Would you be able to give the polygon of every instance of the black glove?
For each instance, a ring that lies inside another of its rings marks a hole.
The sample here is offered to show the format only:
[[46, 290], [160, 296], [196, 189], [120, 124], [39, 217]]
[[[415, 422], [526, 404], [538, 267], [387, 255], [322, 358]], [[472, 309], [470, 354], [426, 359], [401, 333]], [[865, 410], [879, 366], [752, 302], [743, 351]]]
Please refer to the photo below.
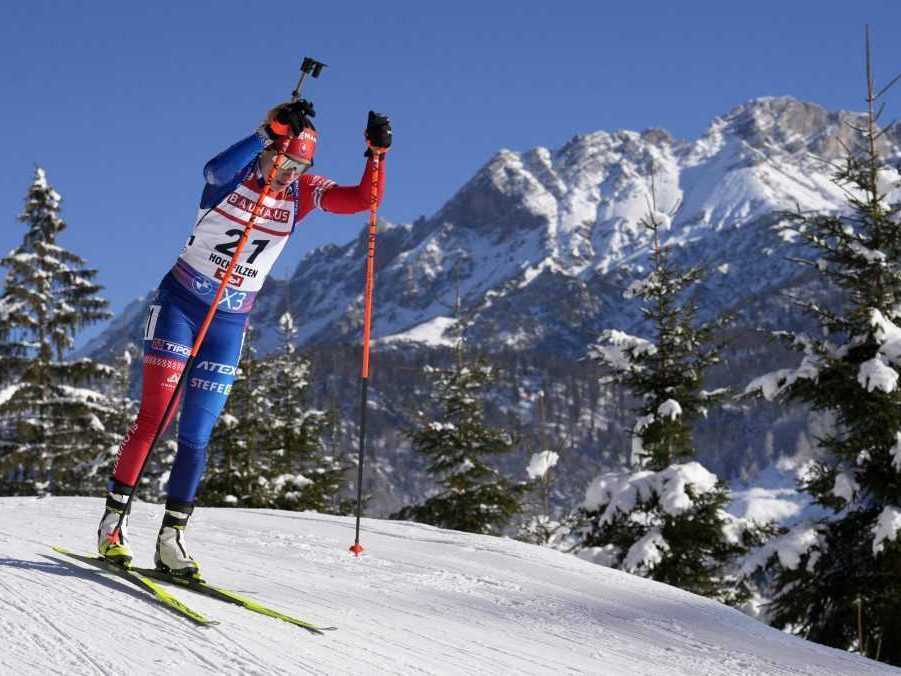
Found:
[[[316, 129], [315, 128], [309, 118], [315, 117], [315, 111], [312, 102], [301, 99], [278, 106], [273, 110], [272, 119], [282, 125], [289, 128], [292, 136], [298, 136], [304, 128]], [[281, 136], [269, 126], [268, 130], [273, 137]]]
[[392, 138], [392, 131], [389, 118], [385, 115], [380, 114], [373, 111], [369, 111], [367, 126], [365, 132], [365, 136], [368, 142], [373, 146], [377, 148], [387, 149], [391, 146]]

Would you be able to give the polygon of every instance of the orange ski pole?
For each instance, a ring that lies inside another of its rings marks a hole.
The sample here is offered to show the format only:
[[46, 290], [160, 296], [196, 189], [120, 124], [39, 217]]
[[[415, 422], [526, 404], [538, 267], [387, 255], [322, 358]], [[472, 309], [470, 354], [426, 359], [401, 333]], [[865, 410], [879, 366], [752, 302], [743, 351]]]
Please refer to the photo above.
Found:
[[366, 264], [364, 299], [364, 316], [361, 379], [361, 403], [360, 436], [358, 463], [356, 513], [355, 542], [349, 549], [358, 557], [364, 549], [360, 543], [360, 524], [362, 505], [362, 493], [366, 427], [366, 417], [368, 398], [368, 388], [370, 364], [370, 346], [374, 281], [374, 262], [377, 227], [378, 196], [383, 149], [374, 147], [370, 144], [373, 161], [373, 167], [371, 177], [368, 234], [368, 248]]

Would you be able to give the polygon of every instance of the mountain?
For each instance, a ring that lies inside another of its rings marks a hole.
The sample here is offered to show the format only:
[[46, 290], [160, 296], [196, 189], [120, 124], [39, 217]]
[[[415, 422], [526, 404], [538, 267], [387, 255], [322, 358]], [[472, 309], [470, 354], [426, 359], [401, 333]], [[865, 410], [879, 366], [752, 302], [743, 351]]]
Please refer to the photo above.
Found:
[[[434, 215], [409, 224], [381, 223], [377, 246], [374, 337], [424, 342], [447, 342], [456, 329], [484, 349], [535, 349], [578, 358], [604, 328], [634, 329], [641, 321], [633, 303], [623, 303], [622, 290], [646, 271], [649, 240], [639, 221], [647, 214], [654, 189], [657, 210], [671, 214], [670, 242], [677, 245], [682, 262], [705, 265], [710, 273], [698, 301], [711, 312], [738, 308], [749, 321], [772, 315], [773, 293], [798, 281], [798, 266], [786, 261], [771, 228], [781, 210], [837, 210], [845, 203], [841, 190], [831, 182], [829, 162], [840, 160], [852, 136], [857, 114], [832, 111], [787, 97], [755, 99], [714, 120], [699, 140], [676, 140], [663, 130], [599, 132], [577, 136], [559, 149], [536, 148], [523, 153], [501, 150]], [[287, 308], [297, 317], [303, 344], [356, 343], [361, 327], [361, 272], [366, 253], [366, 230], [352, 242], [321, 247], [303, 258], [290, 280], [270, 283], [253, 314], [266, 346], [273, 341], [275, 320]], [[84, 350], [96, 356], [122, 341], [124, 325], [121, 321]], [[901, 126], [894, 126], [881, 139], [890, 155], [901, 155]], [[458, 294], [463, 312], [452, 319]]]
[[[502, 380], [493, 395], [492, 423], [523, 427], [523, 452], [514, 461], [518, 472], [526, 465], [527, 448], [550, 444], [569, 451], [560, 464], [573, 483], [562, 491], [574, 497], [600, 467], [622, 461], [632, 422], [627, 403], [617, 393], [598, 389], [592, 366], [580, 360], [603, 329], [616, 328], [641, 335], [643, 328], [637, 302], [623, 299], [623, 290], [648, 273], [649, 237], [639, 222], [652, 206], [671, 217], [667, 239], [679, 264], [703, 266], [709, 274], [694, 294], [703, 318], [727, 310], [738, 316], [728, 365], [712, 375], [715, 386], [729, 385], [739, 390], [756, 375], [797, 361], [757, 329], [799, 329], [808, 321], [782, 294], [788, 290], [836, 302], [809, 271], [787, 259], [800, 252], [800, 243], [777, 236], [773, 228], [784, 210], [835, 211], [845, 207], [845, 196], [830, 176], [852, 141], [861, 114], [832, 110], [786, 97], [754, 99], [713, 120], [700, 139], [676, 140], [664, 130], [598, 132], [576, 136], [559, 149], [536, 148], [525, 152], [499, 151], [435, 214], [408, 224], [381, 223], [377, 242], [372, 440], [387, 495], [384, 510], [429, 489], [402, 433], [428, 390], [413, 374], [428, 359], [439, 360], [461, 332], [471, 348], [490, 353], [502, 367]], [[305, 256], [289, 280], [269, 280], [252, 315], [263, 351], [275, 344], [277, 318], [288, 308], [295, 315], [302, 344], [315, 355], [316, 406], [337, 408], [345, 424], [337, 446], [355, 448], [358, 349], [362, 320], [362, 273], [366, 252], [365, 229], [351, 243], [323, 246]], [[756, 404], [729, 407], [699, 424], [697, 438], [702, 460], [725, 479], [753, 474], [777, 457], [810, 445], [806, 412]], [[104, 359], [142, 336], [144, 305], [136, 303], [83, 350]], [[895, 124], [880, 137], [888, 157], [901, 157], [901, 126]]]
[[[82, 552], [91, 548], [101, 499], [53, 498], [0, 498], [0, 625], [3, 631], [0, 672], [12, 674], [84, 673], [135, 674], [184, 673], [399, 673], [688, 675], [777, 674], [898, 674], [901, 670], [782, 633], [725, 606], [678, 589], [583, 561], [573, 556], [508, 539], [449, 531], [412, 523], [364, 520], [361, 539], [366, 551], [359, 559], [347, 552], [354, 535], [353, 519], [316, 514], [244, 509], [197, 509], [187, 537], [209, 580], [314, 622], [338, 627], [324, 636], [312, 636], [289, 624], [177, 588], [171, 591], [189, 605], [222, 624], [202, 630], [152, 601], [142, 590], [51, 551], [51, 543]], [[139, 564], [146, 565], [164, 507], [137, 502], [130, 518], [130, 535]]]

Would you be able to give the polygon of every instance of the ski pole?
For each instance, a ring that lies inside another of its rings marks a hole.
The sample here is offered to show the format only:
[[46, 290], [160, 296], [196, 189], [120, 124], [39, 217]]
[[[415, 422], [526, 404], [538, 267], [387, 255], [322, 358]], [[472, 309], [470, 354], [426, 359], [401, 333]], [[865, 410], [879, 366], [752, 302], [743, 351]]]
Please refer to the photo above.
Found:
[[374, 261], [377, 226], [378, 190], [383, 149], [374, 147], [370, 144], [373, 161], [373, 168], [371, 177], [368, 234], [368, 248], [365, 279], [363, 343], [361, 377], [361, 414], [358, 464], [355, 542], [349, 549], [358, 557], [364, 549], [360, 543], [360, 524], [362, 504], [362, 491], [365, 448], [366, 420], [370, 358], [370, 346], [374, 276]]
[[[271, 192], [272, 181], [284, 157], [284, 145], [279, 145], [272, 165], [265, 179], [265, 184], [222, 277], [216, 292], [193, 344], [190, 355], [179, 377], [177, 384], [168, 401], [161, 420], [155, 432], [140, 468], [133, 488], [116, 526], [107, 537], [109, 543], [119, 543], [124, 520], [129, 511], [152, 452], [164, 430], [167, 428], [173, 417], [189, 374], [216, 313], [218, 305], [231, 277], [266, 199]], [[302, 72], [297, 86], [292, 94], [292, 100], [298, 100], [305, 76], [309, 73], [316, 79], [325, 65], [306, 57], [301, 68]]]

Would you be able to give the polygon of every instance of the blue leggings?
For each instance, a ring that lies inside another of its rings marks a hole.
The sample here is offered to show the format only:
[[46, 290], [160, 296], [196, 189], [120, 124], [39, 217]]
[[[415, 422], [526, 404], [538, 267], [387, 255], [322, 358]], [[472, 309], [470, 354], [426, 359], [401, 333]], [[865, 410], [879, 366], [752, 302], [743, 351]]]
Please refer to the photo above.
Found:
[[[151, 306], [145, 329], [142, 400], [139, 414], [122, 445], [113, 478], [118, 481], [133, 486], [179, 376], [186, 364], [191, 348], [208, 308], [169, 278], [160, 287], [157, 303]], [[206, 467], [206, 448], [213, 428], [226, 402], [233, 383], [242, 347], [247, 315], [218, 311], [211, 325], [185, 385], [178, 434], [178, 449], [169, 480], [167, 492], [170, 500], [192, 503]]]

